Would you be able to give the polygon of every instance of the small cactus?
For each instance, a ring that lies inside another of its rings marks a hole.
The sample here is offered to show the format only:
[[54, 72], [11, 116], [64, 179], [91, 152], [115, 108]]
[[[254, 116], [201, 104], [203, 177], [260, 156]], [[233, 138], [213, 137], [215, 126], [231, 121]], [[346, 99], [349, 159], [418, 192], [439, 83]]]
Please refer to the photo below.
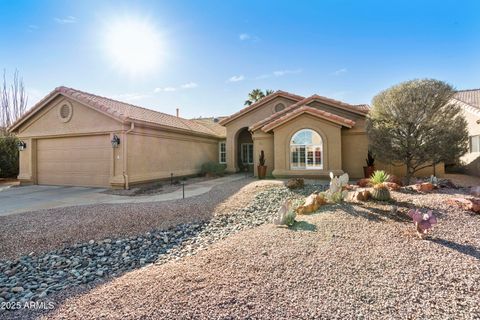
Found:
[[380, 201], [387, 201], [391, 199], [390, 193], [387, 187], [382, 184], [378, 185], [376, 185], [371, 192], [371, 195], [373, 199]]

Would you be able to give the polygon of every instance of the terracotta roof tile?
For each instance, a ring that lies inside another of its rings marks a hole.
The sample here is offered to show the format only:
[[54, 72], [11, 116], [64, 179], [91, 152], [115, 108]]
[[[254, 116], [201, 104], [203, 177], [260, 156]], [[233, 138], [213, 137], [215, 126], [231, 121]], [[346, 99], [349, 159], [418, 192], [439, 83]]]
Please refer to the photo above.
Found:
[[341, 125], [350, 128], [356, 124], [353, 120], [349, 119], [312, 107], [306, 106], [302, 106], [284, 115], [262, 127], [263, 132], [267, 132], [280, 125], [304, 113], [307, 113], [327, 120]]
[[189, 119], [192, 121], [200, 124], [205, 126], [216, 133], [219, 137], [226, 137], [226, 128], [218, 123], [228, 117], [224, 116], [222, 117], [217, 117], [201, 118]]
[[461, 90], [456, 92], [454, 96], [454, 98], [472, 106], [473, 107], [480, 109], [480, 89], [470, 89], [468, 90]]
[[250, 131], [256, 130], [264, 126], [268, 123], [276, 119], [289, 112], [316, 100], [348, 110], [365, 115], [369, 112], [370, 108], [367, 104], [353, 105], [336, 100], [321, 96], [317, 95], [312, 95], [311, 97], [305, 98], [290, 106], [281, 111], [277, 112], [266, 118], [256, 123], [249, 127]]
[[199, 123], [182, 118], [123, 102], [85, 92], [71, 88], [61, 86], [57, 88], [38, 103], [26, 114], [9, 128], [13, 129], [21, 122], [32, 114], [47, 101], [59, 94], [64, 95], [105, 113], [109, 114], [123, 122], [129, 120], [150, 123], [205, 135], [217, 136], [216, 133], [207, 127]]
[[270, 101], [279, 96], [285, 97], [291, 99], [295, 101], [299, 101], [303, 99], [304, 99], [304, 97], [286, 92], [284, 91], [279, 90], [275, 92], [256, 102], [251, 105], [244, 108], [233, 114], [220, 122], [220, 124], [224, 125], [232, 121], [245, 113], [246, 113], [253, 110]]

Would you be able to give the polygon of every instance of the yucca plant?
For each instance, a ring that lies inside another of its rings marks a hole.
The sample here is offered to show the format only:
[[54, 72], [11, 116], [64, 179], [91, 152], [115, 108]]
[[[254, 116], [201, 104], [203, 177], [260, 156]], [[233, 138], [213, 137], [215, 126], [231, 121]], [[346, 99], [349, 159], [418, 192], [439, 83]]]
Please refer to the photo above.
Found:
[[388, 182], [391, 176], [384, 171], [382, 170], [376, 170], [372, 175], [370, 178], [370, 182], [375, 186], [376, 185], [383, 184], [384, 182]]

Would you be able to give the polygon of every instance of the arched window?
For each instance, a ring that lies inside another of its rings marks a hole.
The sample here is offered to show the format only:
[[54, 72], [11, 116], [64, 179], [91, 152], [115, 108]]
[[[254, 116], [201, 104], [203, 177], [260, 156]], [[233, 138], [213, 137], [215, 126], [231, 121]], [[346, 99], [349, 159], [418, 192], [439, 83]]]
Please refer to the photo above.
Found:
[[291, 165], [291, 169], [301, 170], [310, 169], [323, 169], [323, 142], [321, 136], [316, 132], [310, 129], [302, 129], [294, 134], [290, 142]]

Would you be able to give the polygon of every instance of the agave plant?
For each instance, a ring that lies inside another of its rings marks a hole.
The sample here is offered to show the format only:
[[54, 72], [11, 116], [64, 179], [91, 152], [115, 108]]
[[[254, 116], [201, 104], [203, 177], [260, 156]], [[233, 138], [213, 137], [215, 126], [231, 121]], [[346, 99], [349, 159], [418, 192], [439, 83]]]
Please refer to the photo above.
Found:
[[375, 186], [376, 185], [383, 184], [384, 182], [388, 182], [391, 176], [384, 171], [382, 170], [376, 170], [372, 175], [370, 179], [371, 183]]
[[416, 227], [416, 230], [419, 237], [423, 239], [430, 229], [434, 230], [433, 229], [433, 225], [437, 224], [437, 220], [432, 211], [430, 210], [423, 214], [420, 210], [416, 209], [410, 209], [407, 214], [411, 217]]

